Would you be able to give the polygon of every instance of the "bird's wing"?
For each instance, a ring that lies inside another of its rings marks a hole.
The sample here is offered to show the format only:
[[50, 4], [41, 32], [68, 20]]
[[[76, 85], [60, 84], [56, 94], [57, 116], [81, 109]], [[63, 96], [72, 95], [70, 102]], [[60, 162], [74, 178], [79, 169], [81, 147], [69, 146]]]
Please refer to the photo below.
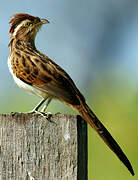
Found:
[[68, 74], [59, 66], [45, 55], [38, 53], [29, 52], [28, 54], [26, 51], [26, 54], [13, 61], [14, 65], [14, 67], [18, 67], [16, 69], [16, 75], [19, 79], [28, 84], [54, 97], [60, 99], [60, 100], [73, 105], [79, 105], [79, 98], [84, 99], [83, 95], [81, 94]]
[[[59, 66], [50, 59], [49, 58], [45, 56], [45, 58], [41, 60], [37, 61], [38, 75], [37, 77], [40, 81], [41, 79], [41, 86], [37, 84], [37, 81], [34, 81], [33, 86], [35, 86], [43, 91], [45, 91], [51, 95], [63, 101], [73, 105], [79, 105], [80, 103], [78, 97], [78, 96], [82, 98], [84, 101], [84, 98], [77, 88], [72, 80], [68, 74]], [[45, 80], [49, 79], [49, 81], [47, 83]], [[36, 60], [32, 61], [35, 63]]]

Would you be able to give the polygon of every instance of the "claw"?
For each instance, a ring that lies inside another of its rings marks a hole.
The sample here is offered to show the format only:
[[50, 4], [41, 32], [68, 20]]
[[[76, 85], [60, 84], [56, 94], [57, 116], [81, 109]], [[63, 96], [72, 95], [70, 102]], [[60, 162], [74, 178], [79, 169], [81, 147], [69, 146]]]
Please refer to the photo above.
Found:
[[54, 123], [55, 123], [55, 122], [51, 120], [52, 113], [50, 112], [48, 112], [46, 113], [35, 110], [34, 113], [41, 115], [43, 117], [49, 121], [49, 122]]

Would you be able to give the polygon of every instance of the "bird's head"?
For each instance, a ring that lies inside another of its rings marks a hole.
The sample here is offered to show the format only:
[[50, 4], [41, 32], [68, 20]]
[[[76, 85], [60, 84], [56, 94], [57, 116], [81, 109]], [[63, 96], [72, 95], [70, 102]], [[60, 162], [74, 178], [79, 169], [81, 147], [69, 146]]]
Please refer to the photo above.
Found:
[[17, 38], [21, 40], [34, 40], [36, 35], [36, 34], [39, 30], [43, 24], [49, 23], [49, 21], [45, 19], [40, 19], [39, 17], [35, 17], [28, 14], [20, 13], [21, 14], [16, 14], [11, 17], [13, 17], [10, 22], [9, 22], [11, 26], [10, 27], [9, 34], [10, 32], [11, 36]]

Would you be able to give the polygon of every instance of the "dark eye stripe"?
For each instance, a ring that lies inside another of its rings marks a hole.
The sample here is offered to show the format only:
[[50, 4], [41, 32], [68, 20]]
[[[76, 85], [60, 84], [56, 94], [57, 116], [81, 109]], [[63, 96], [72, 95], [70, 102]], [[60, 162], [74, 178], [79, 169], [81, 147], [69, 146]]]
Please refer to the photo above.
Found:
[[31, 25], [31, 22], [28, 22], [24, 25], [29, 26]]

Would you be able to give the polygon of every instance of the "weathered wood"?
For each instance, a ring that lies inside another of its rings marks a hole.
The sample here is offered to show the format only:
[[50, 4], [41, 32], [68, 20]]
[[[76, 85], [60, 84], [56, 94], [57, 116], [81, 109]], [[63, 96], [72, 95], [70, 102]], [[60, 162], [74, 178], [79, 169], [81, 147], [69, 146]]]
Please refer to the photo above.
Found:
[[0, 115], [0, 179], [3, 180], [87, 180], [87, 124], [82, 120], [80, 116], [66, 115], [52, 115], [50, 119], [53, 122], [50, 122], [40, 115], [35, 114], [31, 114], [15, 113], [16, 114], [4, 115]]

